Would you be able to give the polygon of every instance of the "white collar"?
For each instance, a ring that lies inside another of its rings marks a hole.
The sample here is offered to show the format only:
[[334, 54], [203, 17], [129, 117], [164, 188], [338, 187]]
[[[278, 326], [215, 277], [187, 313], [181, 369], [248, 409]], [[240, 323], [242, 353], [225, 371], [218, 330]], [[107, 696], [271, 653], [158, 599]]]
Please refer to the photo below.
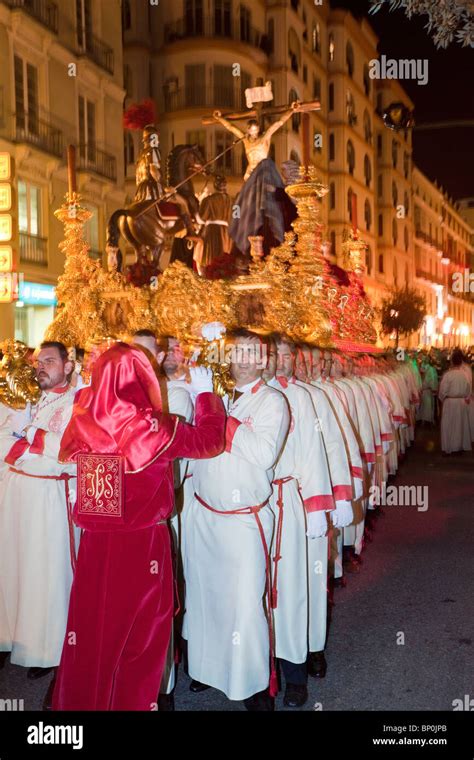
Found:
[[244, 393], [254, 388], [257, 384], [261, 382], [261, 378], [257, 378], [257, 379], [249, 383], [242, 386], [238, 386], [236, 385], [234, 390], [240, 393]]

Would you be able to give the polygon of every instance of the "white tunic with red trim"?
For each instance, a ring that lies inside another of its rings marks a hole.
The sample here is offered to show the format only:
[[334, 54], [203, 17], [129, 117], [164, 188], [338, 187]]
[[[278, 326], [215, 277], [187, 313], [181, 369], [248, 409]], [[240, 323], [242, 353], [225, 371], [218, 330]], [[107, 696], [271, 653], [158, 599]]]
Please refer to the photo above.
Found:
[[[186, 509], [186, 538], [183, 563], [186, 586], [186, 609], [183, 634], [188, 640], [189, 676], [220, 690], [233, 700], [241, 700], [267, 688], [269, 684], [269, 629], [264, 606], [266, 579], [266, 559], [256, 519], [253, 514], [218, 514], [205, 507], [195, 498]], [[264, 504], [258, 513], [268, 548], [272, 538], [274, 518], [268, 501], [272, 493], [273, 468], [283, 446], [290, 424], [288, 404], [283, 394], [258, 381], [230, 406], [226, 434], [226, 449], [219, 457], [193, 462], [193, 489], [207, 505], [223, 513]]]
[[[0, 651], [12, 651], [11, 663], [23, 666], [51, 667], [59, 664], [65, 631], [72, 577], [70, 536], [64, 482], [19, 474], [9, 470], [3, 478], [0, 499]], [[26, 440], [2, 437], [0, 444], [2, 458], [17, 470], [37, 476], [58, 476], [65, 472], [75, 476], [75, 464], [60, 464], [57, 460], [62, 435], [71, 416], [75, 390], [67, 387], [64, 393], [45, 392], [32, 410], [31, 424], [39, 428], [30, 446]]]
[[439, 389], [439, 399], [443, 404], [441, 422], [441, 447], [443, 452], [449, 453], [464, 450], [471, 451], [471, 441], [469, 419], [469, 407], [471, 388], [465, 374], [462, 369], [453, 367], [443, 375]]
[[[271, 380], [268, 384], [285, 394], [291, 410], [290, 431], [276, 466], [273, 492], [270, 503], [278, 526], [278, 518], [282, 518], [280, 561], [272, 563], [276, 577], [277, 605], [274, 611], [276, 656], [294, 663], [302, 663], [306, 661], [309, 648], [308, 633], [310, 602], [310, 579], [307, 571], [313, 572], [315, 568], [308, 568], [307, 545], [319, 540], [306, 538], [306, 513], [317, 511], [330, 511], [335, 506], [326, 453], [310, 394], [292, 378], [279, 377]], [[319, 572], [313, 593], [321, 596], [319, 608], [325, 619], [327, 587], [326, 580]], [[277, 530], [272, 545], [272, 558], [277, 554]], [[278, 505], [281, 495], [283, 506]]]

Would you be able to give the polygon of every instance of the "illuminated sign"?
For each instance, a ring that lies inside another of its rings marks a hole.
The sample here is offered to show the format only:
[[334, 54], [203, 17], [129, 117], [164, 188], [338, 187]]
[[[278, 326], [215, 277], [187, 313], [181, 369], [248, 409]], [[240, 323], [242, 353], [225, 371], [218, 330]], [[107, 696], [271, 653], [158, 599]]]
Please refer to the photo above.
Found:
[[0, 181], [9, 180], [11, 177], [11, 158], [9, 153], [4, 152], [0, 152]]
[[11, 209], [12, 201], [12, 197], [11, 188], [10, 184], [6, 183], [0, 183], [0, 211], [8, 211]]
[[45, 284], [44, 284], [25, 281], [20, 283], [19, 290], [19, 298], [25, 305], [34, 305], [53, 306], [57, 303], [54, 286]]
[[0, 275], [0, 303], [10, 303], [18, 299], [18, 277], [16, 273], [5, 273]]
[[0, 214], [0, 242], [7, 242], [11, 240], [12, 236], [12, 216], [9, 214]]
[[11, 246], [0, 246], [0, 272], [10, 272], [13, 268], [13, 251]]

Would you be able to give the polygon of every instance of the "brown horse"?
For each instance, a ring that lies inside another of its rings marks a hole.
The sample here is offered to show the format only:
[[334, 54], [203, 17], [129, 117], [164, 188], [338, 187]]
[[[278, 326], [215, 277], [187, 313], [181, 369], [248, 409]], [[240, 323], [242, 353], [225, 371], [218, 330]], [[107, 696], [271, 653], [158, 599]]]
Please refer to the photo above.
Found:
[[136, 284], [145, 284], [136, 280], [146, 279], [160, 272], [159, 262], [166, 236], [186, 228], [193, 235], [192, 219], [200, 206], [195, 195], [192, 180], [185, 181], [192, 173], [200, 170], [204, 163], [204, 159], [197, 145], [178, 145], [170, 152], [167, 162], [167, 186], [172, 188], [180, 185], [179, 192], [169, 195], [168, 199], [157, 202], [153, 200], [135, 202], [123, 209], [116, 210], [111, 216], [108, 223], [106, 247], [108, 252], [118, 254], [120, 234], [134, 248], [137, 257], [136, 262], [130, 269], [130, 280]]

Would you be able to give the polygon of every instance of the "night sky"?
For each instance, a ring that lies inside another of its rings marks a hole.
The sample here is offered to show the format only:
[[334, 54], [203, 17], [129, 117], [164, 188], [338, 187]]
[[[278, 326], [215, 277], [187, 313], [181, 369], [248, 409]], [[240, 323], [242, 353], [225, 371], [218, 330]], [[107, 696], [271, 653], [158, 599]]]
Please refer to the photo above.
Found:
[[[374, 15], [368, 15], [369, 0], [331, 0], [331, 7], [345, 7], [356, 16], [365, 16], [379, 38], [379, 52], [396, 59], [428, 58], [429, 79], [426, 85], [418, 85], [416, 81], [404, 80], [402, 85], [415, 104], [415, 121], [420, 124], [433, 121], [468, 119], [474, 121], [474, 51], [468, 47], [464, 48], [455, 41], [445, 50], [437, 50], [425, 26], [428, 16], [417, 16], [408, 21], [403, 8], [390, 12], [388, 4]], [[432, 180], [437, 179], [454, 199], [474, 196], [474, 123], [471, 127], [453, 128], [429, 131], [413, 130], [414, 162]]]

